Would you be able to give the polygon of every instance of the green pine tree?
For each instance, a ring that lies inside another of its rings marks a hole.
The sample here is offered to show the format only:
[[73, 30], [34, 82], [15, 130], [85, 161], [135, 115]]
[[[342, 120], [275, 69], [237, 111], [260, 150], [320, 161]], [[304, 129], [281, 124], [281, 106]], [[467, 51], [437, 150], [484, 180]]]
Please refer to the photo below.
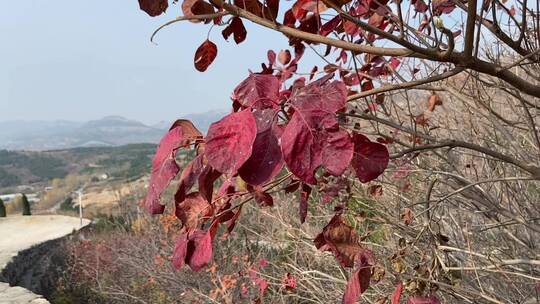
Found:
[[23, 210], [22, 216], [30, 216], [31, 214], [30, 208], [30, 204], [25, 194], [22, 194], [21, 201], [22, 206]]
[[0, 217], [6, 217], [6, 211], [4, 203], [2, 199], [0, 199]]

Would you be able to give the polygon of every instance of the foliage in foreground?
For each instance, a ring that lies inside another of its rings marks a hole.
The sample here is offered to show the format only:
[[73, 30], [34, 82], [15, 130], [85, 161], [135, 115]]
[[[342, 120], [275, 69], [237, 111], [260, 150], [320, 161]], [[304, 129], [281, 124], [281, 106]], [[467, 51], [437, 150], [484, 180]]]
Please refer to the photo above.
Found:
[[[537, 127], [540, 86], [538, 7], [530, 8], [527, 1], [456, 1], [450, 0], [397, 2], [362, 0], [351, 1], [299, 0], [294, 2], [246, 0], [227, 2], [219, 0], [183, 0], [182, 7], [184, 15], [165, 25], [185, 20], [223, 26], [222, 37], [241, 43], [248, 37], [243, 19], [286, 35], [293, 50], [269, 51], [260, 72], [252, 73], [232, 91], [232, 113], [212, 125], [204, 138], [188, 121], [177, 121], [162, 140], [154, 158], [152, 176], [144, 205], [151, 214], [162, 214], [166, 208], [160, 199], [168, 184], [181, 174], [174, 199], [176, 215], [183, 225], [172, 256], [175, 268], [187, 265], [198, 272], [210, 263], [220, 227], [232, 231], [245, 206], [252, 201], [263, 207], [273, 206], [273, 191], [297, 192], [300, 223], [307, 221], [309, 196], [316, 192], [325, 194], [329, 203], [342, 191], [353, 197], [353, 188], [376, 179], [385, 172], [391, 158], [396, 184], [370, 185], [368, 192], [381, 196], [388, 188], [395, 196], [399, 218], [404, 220], [404, 226], [391, 217], [397, 211], [358, 213], [350, 200], [334, 201], [333, 215], [322, 229], [311, 238], [318, 250], [331, 252], [343, 268], [352, 268], [342, 299], [343, 303], [353, 303], [374, 284], [379, 276], [378, 257], [365, 239], [374, 231], [358, 232], [349, 219], [361, 216], [393, 226], [401, 244], [392, 257], [394, 292], [390, 301], [398, 304], [403, 293], [409, 303], [438, 303], [440, 297], [495, 303], [519, 301], [532, 297], [531, 289], [539, 280], [537, 241], [539, 231], [537, 193], [531, 189], [540, 178], [538, 159], [540, 144]], [[198, 71], [206, 71], [218, 56], [218, 46], [207, 38], [195, 52], [194, 65]], [[318, 67], [299, 73], [299, 65], [307, 45], [327, 64], [319, 71]], [[140, 7], [151, 16], [158, 16], [168, 8], [168, 0], [139, 0]], [[418, 100], [404, 91], [400, 100], [396, 92], [410, 88], [431, 91], [426, 109], [419, 111]], [[182, 170], [175, 161], [177, 150], [192, 147], [198, 156]], [[444, 117], [436, 117], [435, 112], [443, 103], [442, 94], [452, 102]], [[511, 292], [497, 292], [508, 273], [513, 277]], [[467, 274], [464, 289], [451, 280], [456, 271]], [[417, 263], [412, 277], [404, 261], [408, 254]], [[483, 272], [491, 288], [484, 288], [477, 272]], [[483, 244], [488, 244], [492, 251], [484, 253]], [[326, 46], [324, 53], [316, 48], [317, 44]], [[337, 56], [334, 63], [328, 62], [332, 54]]]

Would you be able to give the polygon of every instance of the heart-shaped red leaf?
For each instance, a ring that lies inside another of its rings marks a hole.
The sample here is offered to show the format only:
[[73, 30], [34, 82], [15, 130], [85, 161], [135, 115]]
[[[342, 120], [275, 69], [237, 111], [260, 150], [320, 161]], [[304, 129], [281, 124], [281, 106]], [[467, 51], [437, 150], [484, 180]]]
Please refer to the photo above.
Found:
[[204, 72], [215, 59], [217, 55], [217, 47], [214, 43], [209, 40], [204, 41], [195, 52], [194, 63], [196, 69], [201, 72]]
[[308, 184], [316, 184], [315, 171], [321, 166], [325, 167], [331, 175], [340, 175], [347, 167], [352, 157], [353, 147], [351, 140], [347, 132], [339, 128], [335, 113], [346, 105], [346, 88], [342, 82], [328, 82], [328, 78], [324, 78], [299, 89], [295, 90], [291, 99], [295, 112], [284, 130], [281, 140], [281, 146], [284, 159], [292, 173]]
[[375, 179], [384, 172], [388, 165], [389, 159], [389, 154], [388, 149], [384, 145], [366, 140], [365, 136], [358, 134], [353, 135], [354, 149], [354, 155], [352, 161], [352, 165], [359, 180], [363, 183], [365, 183]]
[[281, 132], [279, 128], [274, 125], [276, 118], [276, 111], [268, 109], [254, 112], [257, 124], [257, 135], [253, 147], [251, 156], [240, 169], [239, 173], [243, 180], [249, 184], [255, 186], [261, 185], [276, 176], [281, 170], [284, 164], [281, 149], [279, 143], [279, 139]]
[[249, 108], [240, 112], [229, 114], [219, 121], [210, 126], [206, 139], [206, 155], [208, 159], [208, 163], [215, 169], [222, 173], [232, 175], [248, 160], [252, 153], [252, 148], [256, 137], [257, 129], [255, 118]]

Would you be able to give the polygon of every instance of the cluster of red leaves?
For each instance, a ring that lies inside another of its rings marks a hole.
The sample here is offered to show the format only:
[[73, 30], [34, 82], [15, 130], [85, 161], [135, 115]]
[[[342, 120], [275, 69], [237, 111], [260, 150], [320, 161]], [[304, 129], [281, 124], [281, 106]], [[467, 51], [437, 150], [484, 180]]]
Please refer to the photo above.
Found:
[[[325, 171], [325, 176], [340, 177], [354, 171], [361, 182], [371, 181], [383, 173], [388, 164], [389, 152], [383, 144], [373, 142], [363, 135], [341, 128], [336, 115], [346, 106], [346, 85], [339, 81], [332, 80], [332, 73], [308, 84], [297, 84], [285, 89], [280, 76], [269, 74], [252, 74], [239, 84], [232, 94], [235, 111], [211, 125], [205, 138], [189, 121], [180, 120], [175, 123], [161, 141], [154, 158], [149, 190], [144, 205], [151, 214], [163, 213], [165, 206], [160, 203], [160, 196], [181, 170], [175, 160], [178, 149], [192, 147], [196, 149], [198, 155], [182, 170], [175, 196], [175, 215], [182, 221], [183, 231], [177, 240], [173, 258], [174, 267], [179, 268], [187, 264], [195, 271], [199, 271], [210, 262], [212, 255], [212, 242], [220, 224], [225, 224], [230, 231], [241, 212], [241, 206], [235, 209], [231, 204], [233, 198], [244, 195], [246, 191], [237, 188], [238, 181], [245, 183], [247, 191], [261, 206], [273, 206], [273, 200], [266, 188], [282, 170], [285, 165], [294, 176], [288, 178], [298, 187], [300, 199], [300, 220], [305, 221], [311, 186], [318, 184], [322, 177], [317, 177], [319, 170]], [[352, 267], [356, 264], [366, 268], [358, 271], [351, 281], [348, 291], [357, 289], [354, 277], [361, 276], [357, 283], [364, 287], [372, 273], [365, 257], [370, 255], [368, 250], [361, 247], [355, 231], [343, 221], [339, 212], [315, 241], [318, 248], [331, 251], [345, 267]], [[217, 192], [218, 197], [214, 199], [214, 183], [219, 180], [223, 181]], [[345, 186], [341, 178], [341, 184], [336, 184], [337, 190]], [[346, 298], [358, 297], [358, 291]], [[288, 281], [288, 287], [293, 286], [292, 281]], [[196, 183], [198, 190], [192, 191]]]
[[[313, 81], [319, 68], [313, 67], [309, 80], [301, 76], [288, 85], [296, 70], [308, 42], [291, 37], [288, 42], [295, 51], [268, 52], [268, 64], [263, 64], [261, 73], [252, 73], [234, 89], [232, 96], [232, 112], [211, 126], [205, 138], [188, 121], [178, 121], [162, 139], [154, 158], [149, 190], [144, 205], [151, 214], [162, 214], [165, 207], [160, 202], [160, 197], [171, 181], [181, 172], [174, 199], [176, 215], [183, 225], [183, 231], [177, 240], [173, 260], [175, 267], [179, 268], [187, 264], [196, 272], [208, 264], [212, 257], [212, 243], [220, 226], [224, 225], [229, 232], [233, 229], [247, 199], [238, 204], [236, 199], [250, 197], [262, 206], [272, 206], [274, 202], [269, 190], [287, 182], [286, 192], [298, 192], [300, 222], [305, 222], [312, 188], [326, 183], [324, 203], [328, 203], [349, 185], [345, 182], [353, 173], [361, 183], [370, 182], [382, 174], [388, 165], [389, 156], [386, 139], [372, 141], [364, 135], [341, 127], [339, 117], [346, 109], [348, 95], [354, 93], [352, 87], [357, 86], [363, 91], [374, 89], [372, 78], [389, 76], [402, 64], [399, 59], [368, 55], [364, 59], [364, 65], [354, 72], [342, 67], [347, 62], [349, 55], [341, 50], [334, 64], [324, 67], [325, 76]], [[343, 303], [353, 303], [369, 286], [373, 271], [374, 259], [370, 251], [360, 245], [360, 239], [356, 232], [343, 218], [344, 206], [339, 206], [334, 217], [314, 241], [318, 249], [331, 252], [343, 266], [356, 269], [346, 287]], [[344, 39], [346, 35], [356, 43], [372, 43], [381, 37], [364, 31], [354, 23], [337, 16], [323, 23], [321, 15], [328, 7], [320, 0], [296, 0], [284, 14], [282, 24], [305, 32], [326, 36], [333, 34]], [[349, 13], [381, 31], [393, 32], [396, 26], [386, 13], [388, 0], [333, 0], [328, 3], [340, 6], [351, 2], [348, 6]], [[279, 0], [233, 0], [233, 5], [261, 18], [276, 22], [279, 9]], [[225, 26], [221, 34], [226, 39], [232, 36], [237, 44], [244, 42], [248, 34], [241, 19], [236, 15], [225, 21], [218, 17], [202, 22]], [[217, 57], [218, 50], [216, 44], [206, 39], [195, 53], [194, 64], [198, 71], [205, 71]], [[197, 0], [183, 0], [182, 9], [186, 16], [209, 14], [222, 11], [213, 1]], [[152, 16], [158, 15], [167, 9], [167, 0], [139, 0], [141, 8]], [[195, 148], [197, 156], [181, 171], [175, 160], [178, 148]], [[433, 1], [433, 9], [440, 13], [449, 13], [453, 8], [449, 0]], [[429, 9], [423, 0], [412, 1], [417, 12], [424, 13]], [[376, 97], [369, 111], [384, 103], [384, 94]], [[382, 186], [374, 186], [368, 190], [373, 195], [381, 195]], [[288, 277], [283, 282], [288, 289], [296, 285], [296, 281]], [[333, 49], [329, 46], [324, 56], [328, 56]], [[281, 174], [285, 167], [292, 175]], [[330, 177], [336, 179], [334, 184], [327, 183]], [[413, 220], [410, 213], [405, 220]]]

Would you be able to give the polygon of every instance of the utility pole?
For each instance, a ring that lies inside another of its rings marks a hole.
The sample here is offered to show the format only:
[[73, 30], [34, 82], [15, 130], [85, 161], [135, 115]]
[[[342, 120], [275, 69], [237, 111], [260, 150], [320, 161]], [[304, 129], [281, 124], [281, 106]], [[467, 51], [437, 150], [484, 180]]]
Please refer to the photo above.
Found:
[[82, 199], [82, 189], [77, 191], [78, 193], [79, 211], [80, 223], [80, 227], [84, 226], [83, 225], [83, 216]]
[[83, 186], [76, 191], [78, 194], [79, 212], [80, 224], [81, 229], [83, 225], [83, 213], [82, 200], [83, 190], [88, 186], [89, 182], [86, 182]]

